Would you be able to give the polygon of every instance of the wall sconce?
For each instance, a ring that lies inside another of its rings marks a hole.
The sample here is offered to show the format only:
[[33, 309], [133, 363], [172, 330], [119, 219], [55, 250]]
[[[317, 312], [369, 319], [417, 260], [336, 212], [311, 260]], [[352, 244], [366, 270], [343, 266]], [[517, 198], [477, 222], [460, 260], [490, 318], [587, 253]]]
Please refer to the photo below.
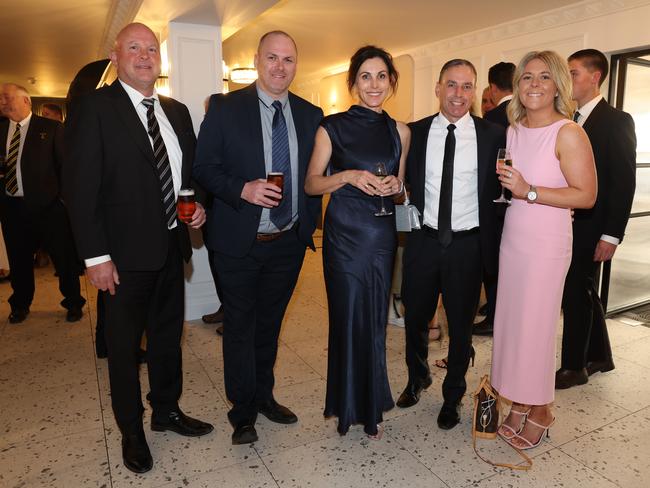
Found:
[[167, 45], [167, 41], [165, 39], [160, 45], [161, 71], [155, 83], [156, 92], [164, 96], [170, 96], [169, 75], [169, 66]]
[[256, 69], [252, 68], [235, 68], [230, 71], [230, 75], [229, 79], [234, 83], [243, 84], [249, 84], [255, 81], [258, 77]]
[[165, 96], [170, 96], [169, 80], [167, 75], [161, 75], [157, 79], [155, 83], [155, 89], [158, 94]]

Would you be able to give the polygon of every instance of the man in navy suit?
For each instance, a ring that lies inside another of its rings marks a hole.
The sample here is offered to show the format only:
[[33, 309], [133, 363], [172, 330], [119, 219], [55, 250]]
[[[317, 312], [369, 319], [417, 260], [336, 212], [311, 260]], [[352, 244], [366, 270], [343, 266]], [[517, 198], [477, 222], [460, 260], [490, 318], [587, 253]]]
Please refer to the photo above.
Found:
[[443, 65], [435, 90], [440, 102], [440, 113], [409, 124], [412, 136], [405, 177], [411, 188], [411, 201], [423, 216], [422, 229], [414, 231], [408, 235], [403, 257], [402, 297], [405, 305], [406, 355], [409, 376], [408, 383], [396, 403], [403, 409], [419, 402], [420, 392], [432, 384], [428, 360], [428, 323], [433, 316], [441, 293], [449, 325], [448, 369], [442, 387], [444, 401], [437, 420], [440, 429], [450, 429], [458, 425], [460, 401], [466, 390], [465, 376], [473, 350], [471, 345], [473, 320], [478, 305], [483, 267], [491, 273], [496, 273], [498, 227], [493, 199], [498, 195], [499, 188], [495, 167], [498, 148], [505, 146], [505, 135], [502, 127], [469, 114], [476, 95], [476, 70], [468, 60], [454, 58]]
[[5, 155], [5, 178], [0, 191], [0, 215], [11, 272], [11, 284], [13, 292], [8, 301], [11, 307], [9, 322], [15, 324], [23, 322], [29, 313], [35, 290], [33, 266], [35, 252], [41, 242], [52, 258], [59, 280], [59, 289], [64, 296], [61, 305], [68, 310], [66, 316], [68, 322], [80, 321], [85, 300], [80, 294], [79, 267], [75, 249], [73, 245], [69, 221], [61, 197], [61, 170], [63, 163], [63, 124], [32, 113], [31, 99], [25, 88], [12, 83], [5, 83], [0, 87], [2, 111], [8, 118], [0, 121], [0, 153]]
[[573, 248], [572, 261], [566, 278], [563, 300], [564, 321], [561, 368], [556, 372], [556, 389], [564, 389], [587, 383], [590, 375], [615, 369], [602, 305], [598, 294], [597, 277], [601, 263], [611, 259], [623, 238], [631, 210], [635, 190], [636, 158], [636, 138], [634, 122], [629, 114], [611, 107], [600, 94], [600, 88], [608, 73], [608, 62], [603, 53], [594, 49], [585, 49], [572, 54], [568, 60], [573, 83], [573, 96], [577, 103], [577, 110], [574, 119], [583, 127], [591, 142], [598, 176], [598, 196], [592, 209], [575, 211], [573, 226]]
[[[252, 443], [258, 438], [254, 425], [258, 411], [273, 422], [287, 424], [297, 422], [297, 416], [273, 398], [274, 379], [273, 372], [281, 323], [301, 269], [306, 247], [314, 248], [312, 236], [320, 210], [320, 198], [307, 196], [304, 191], [305, 172], [311, 155], [315, 134], [322, 116], [322, 110], [287, 91], [296, 73], [297, 53], [295, 42], [289, 35], [278, 30], [262, 35], [255, 58], [259, 79], [249, 87], [223, 95], [213, 95], [200, 131], [194, 168], [194, 177], [214, 198], [208, 224], [209, 228], [207, 246], [214, 251], [214, 263], [220, 280], [225, 315], [223, 349], [226, 394], [233, 405], [227, 416], [234, 428], [232, 444]], [[284, 189], [266, 182], [266, 175], [279, 169], [284, 173]]]

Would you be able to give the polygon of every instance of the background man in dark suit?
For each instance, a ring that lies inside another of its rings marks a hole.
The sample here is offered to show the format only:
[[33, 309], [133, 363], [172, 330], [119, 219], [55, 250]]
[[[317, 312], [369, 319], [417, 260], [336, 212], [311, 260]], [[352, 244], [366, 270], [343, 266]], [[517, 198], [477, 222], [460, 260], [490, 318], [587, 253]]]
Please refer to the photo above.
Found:
[[43, 244], [53, 260], [59, 279], [59, 288], [64, 297], [61, 305], [68, 310], [66, 320], [72, 322], [80, 320], [85, 299], [80, 295], [80, 289], [78, 259], [72, 241], [70, 226], [60, 195], [60, 179], [63, 160], [63, 125], [59, 122], [44, 118], [32, 113], [30, 96], [25, 88], [11, 83], [1, 85], [3, 110], [8, 119], [0, 121], [0, 133], [1, 151], [5, 156], [5, 178], [0, 191], [0, 214], [11, 272], [11, 284], [14, 294], [8, 299], [11, 306], [10, 323], [19, 323], [25, 320], [32, 302], [35, 288], [33, 267], [34, 255], [39, 243]]
[[[153, 463], [143, 430], [140, 385], [138, 377], [138, 353], [143, 330], [147, 333], [147, 355], [152, 413], [151, 428], [155, 431], [171, 430], [187, 437], [208, 434], [212, 426], [183, 414], [178, 405], [182, 387], [181, 349], [180, 342], [183, 327], [184, 293], [183, 260], [190, 260], [191, 248], [186, 224], [179, 221], [176, 214], [176, 200], [179, 189], [189, 187], [195, 144], [195, 138], [188, 108], [176, 101], [156, 94], [154, 84], [160, 72], [159, 44], [153, 32], [144, 24], [129, 24], [118, 34], [111, 59], [117, 69], [118, 79], [113, 84], [82, 97], [70, 115], [66, 129], [68, 154], [65, 171], [65, 192], [80, 254], [87, 266], [86, 274], [91, 284], [101, 290], [105, 308], [106, 338], [113, 411], [122, 434], [123, 459], [126, 467], [135, 472], [149, 471]], [[189, 225], [198, 229], [205, 220], [204, 208], [199, 203]]]
[[406, 352], [409, 380], [397, 403], [402, 409], [418, 402], [421, 391], [432, 383], [428, 362], [428, 322], [433, 317], [440, 292], [447, 315], [450, 337], [447, 374], [442, 386], [444, 402], [437, 420], [441, 429], [452, 429], [459, 421], [458, 407], [466, 388], [465, 376], [472, 351], [471, 340], [474, 315], [479, 301], [483, 266], [492, 273], [496, 273], [497, 229], [494, 200], [499, 190], [495, 169], [497, 150], [505, 145], [504, 128], [468, 114], [476, 93], [476, 70], [468, 60], [454, 59], [443, 65], [435, 91], [440, 103], [440, 113], [410, 124], [412, 141], [407, 161], [406, 178], [411, 188], [411, 202], [417, 206], [423, 216], [423, 229], [409, 233], [404, 253], [402, 296], [405, 304]]
[[[484, 119], [495, 123], [507, 129], [509, 122], [507, 116], [507, 108], [512, 98], [512, 83], [515, 67], [513, 63], [501, 62], [494, 65], [489, 69], [488, 74], [490, 97], [496, 106], [484, 114]], [[483, 281], [486, 293], [485, 319], [474, 325], [473, 334], [478, 335], [491, 335], [493, 331], [494, 318], [496, 303], [497, 281], [497, 273], [491, 274], [484, 270]], [[498, 225], [502, 226], [506, 207], [502, 204], [497, 206]], [[498, 270], [498, 265], [494, 268]]]
[[600, 94], [600, 88], [608, 73], [608, 62], [603, 53], [593, 49], [577, 51], [568, 58], [573, 82], [573, 97], [578, 106], [574, 119], [584, 128], [591, 142], [598, 176], [598, 194], [595, 205], [590, 210], [576, 210], [573, 225], [573, 254], [565, 285], [563, 300], [564, 320], [561, 368], [556, 372], [556, 388], [563, 389], [588, 382], [589, 375], [614, 369], [614, 365], [602, 305], [599, 298], [596, 278], [602, 262], [610, 260], [622, 240], [631, 210], [635, 188], [636, 158], [636, 139], [634, 123], [631, 116], [610, 106]]
[[[277, 423], [294, 423], [298, 418], [289, 409], [277, 403], [273, 396], [274, 377], [273, 372], [281, 323], [300, 271], [307, 246], [314, 248], [312, 236], [320, 209], [320, 199], [304, 194], [304, 177], [322, 110], [287, 91], [296, 71], [297, 51], [293, 39], [285, 32], [275, 31], [262, 35], [255, 58], [259, 79], [249, 87], [224, 95], [214, 95], [200, 131], [193, 176], [214, 198], [209, 220], [208, 247], [215, 252], [214, 259], [221, 286], [225, 316], [223, 349], [226, 393], [233, 406], [227, 415], [234, 428], [233, 444], [251, 443], [258, 439], [254, 425], [258, 412]], [[284, 190], [266, 182], [266, 174], [272, 171], [284, 172]]]

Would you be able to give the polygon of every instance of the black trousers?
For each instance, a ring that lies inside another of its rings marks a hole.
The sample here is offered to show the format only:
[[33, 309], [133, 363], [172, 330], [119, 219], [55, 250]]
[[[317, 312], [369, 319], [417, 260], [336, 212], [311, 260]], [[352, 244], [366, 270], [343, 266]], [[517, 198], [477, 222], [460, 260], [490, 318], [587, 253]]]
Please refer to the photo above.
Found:
[[444, 401], [454, 403], [460, 401], [466, 390], [465, 376], [469, 363], [473, 322], [479, 300], [482, 272], [480, 237], [478, 232], [455, 234], [452, 242], [446, 249], [439, 244], [437, 233], [426, 227], [410, 234], [404, 251], [403, 266], [402, 298], [405, 306], [406, 356], [410, 383], [422, 383], [430, 374], [428, 362], [428, 323], [434, 315], [438, 299], [441, 292], [449, 327], [448, 369], [442, 387]]
[[125, 271], [118, 269], [120, 281], [115, 294], [101, 293], [105, 310], [105, 335], [108, 352], [108, 359], [112, 404], [117, 423], [123, 433], [134, 432], [142, 427], [142, 407], [138, 357], [143, 331], [147, 333], [147, 363], [150, 391], [147, 397], [153, 409], [153, 418], [164, 419], [177, 408], [182, 389], [181, 340], [184, 310], [184, 286], [183, 261], [178, 242], [177, 230], [170, 230], [169, 235], [169, 250], [164, 267], [155, 271]]
[[230, 422], [234, 424], [244, 421], [254, 421], [257, 414], [257, 405], [272, 399], [274, 382], [273, 368], [276, 360], [280, 328], [286, 309], [295, 287], [305, 254], [305, 245], [298, 240], [296, 229], [284, 233], [277, 240], [266, 242], [256, 241], [248, 255], [238, 258], [215, 252], [215, 263], [222, 289], [224, 315], [223, 357], [226, 394], [233, 406], [228, 415]]
[[601, 263], [593, 261], [594, 248], [574, 248], [572, 259], [565, 283], [562, 306], [564, 312], [561, 367], [572, 370], [579, 370], [585, 367], [588, 361], [609, 361], [613, 358], [603, 308], [597, 290], [596, 276]]
[[35, 290], [34, 271], [34, 254], [40, 243], [51, 257], [59, 280], [59, 289], [64, 298], [60, 304], [65, 308], [82, 308], [86, 301], [80, 294], [79, 272], [81, 268], [65, 207], [62, 202], [56, 200], [48, 207], [37, 211], [26, 207], [23, 197], [6, 197], [2, 195], [0, 216], [11, 273], [11, 284], [13, 293], [8, 300], [12, 309], [30, 309]]

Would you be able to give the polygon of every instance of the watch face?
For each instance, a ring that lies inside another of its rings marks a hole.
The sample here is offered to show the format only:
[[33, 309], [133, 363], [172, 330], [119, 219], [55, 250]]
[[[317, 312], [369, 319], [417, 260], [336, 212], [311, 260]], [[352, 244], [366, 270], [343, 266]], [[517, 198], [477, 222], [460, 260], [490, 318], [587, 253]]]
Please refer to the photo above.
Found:
[[527, 195], [527, 199], [530, 201], [532, 201], [536, 200], [537, 196], [537, 193], [534, 191], [529, 191]]

